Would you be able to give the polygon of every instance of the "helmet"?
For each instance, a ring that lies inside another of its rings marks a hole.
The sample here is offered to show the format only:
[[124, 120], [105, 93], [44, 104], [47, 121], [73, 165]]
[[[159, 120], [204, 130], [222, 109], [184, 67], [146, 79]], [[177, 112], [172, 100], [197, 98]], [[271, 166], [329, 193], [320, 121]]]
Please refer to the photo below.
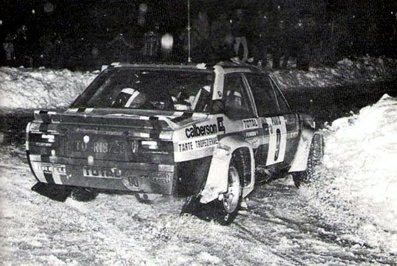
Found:
[[143, 106], [147, 101], [147, 98], [145, 94], [140, 92], [139, 91], [132, 88], [123, 88], [115, 99], [112, 104], [112, 107], [119, 108], [139, 108]]

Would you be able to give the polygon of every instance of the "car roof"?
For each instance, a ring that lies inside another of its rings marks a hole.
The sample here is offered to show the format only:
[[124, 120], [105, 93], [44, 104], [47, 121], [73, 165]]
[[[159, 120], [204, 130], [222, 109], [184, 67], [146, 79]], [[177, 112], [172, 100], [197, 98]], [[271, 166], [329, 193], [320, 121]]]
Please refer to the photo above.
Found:
[[186, 64], [188, 63], [172, 64], [142, 64], [120, 63], [111, 63], [111, 67], [117, 68], [124, 67], [140, 68], [161, 69], [180, 70], [184, 69], [188, 70], [188, 69], [192, 70], [203, 71], [207, 70], [208, 71], [213, 71], [215, 66], [219, 66], [225, 70], [232, 69], [238, 72], [238, 68], [245, 72], [250, 72], [265, 73], [262, 69], [256, 66], [248, 64], [241, 63], [239, 64], [231, 62], [219, 62], [215, 64], [211, 64], [201, 63], [197, 64], [193, 63]]

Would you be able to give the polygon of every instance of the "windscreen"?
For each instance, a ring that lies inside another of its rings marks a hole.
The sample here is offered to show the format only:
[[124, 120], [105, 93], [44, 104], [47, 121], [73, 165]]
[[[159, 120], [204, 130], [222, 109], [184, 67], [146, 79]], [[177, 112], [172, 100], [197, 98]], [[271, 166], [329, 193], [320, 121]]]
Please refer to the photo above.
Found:
[[211, 96], [213, 81], [213, 73], [188, 70], [138, 70], [134, 68], [114, 68], [100, 75], [97, 80], [88, 87], [72, 106], [72, 108], [119, 108], [180, 111], [208, 112], [210, 107]]

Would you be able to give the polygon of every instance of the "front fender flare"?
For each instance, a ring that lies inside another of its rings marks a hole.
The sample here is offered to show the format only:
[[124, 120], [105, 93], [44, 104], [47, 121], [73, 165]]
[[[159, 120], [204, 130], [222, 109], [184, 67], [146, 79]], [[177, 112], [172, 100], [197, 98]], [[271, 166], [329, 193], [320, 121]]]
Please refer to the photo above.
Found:
[[307, 170], [307, 163], [311, 145], [312, 139], [316, 131], [316, 125], [311, 116], [306, 115], [304, 114], [300, 114], [300, 121], [302, 129], [297, 149], [293, 160], [290, 167], [289, 172], [301, 172]]
[[220, 194], [227, 192], [228, 180], [228, 172], [231, 159], [233, 154], [237, 149], [242, 148], [248, 148], [250, 154], [251, 162], [251, 183], [246, 186], [243, 191], [243, 197], [250, 193], [253, 190], [255, 177], [254, 176], [255, 166], [254, 155], [252, 145], [241, 137], [235, 136], [229, 136], [224, 138], [219, 142], [214, 151], [210, 166], [208, 175], [206, 183], [203, 190], [201, 193], [200, 203], [207, 203], [212, 201], [218, 198]]

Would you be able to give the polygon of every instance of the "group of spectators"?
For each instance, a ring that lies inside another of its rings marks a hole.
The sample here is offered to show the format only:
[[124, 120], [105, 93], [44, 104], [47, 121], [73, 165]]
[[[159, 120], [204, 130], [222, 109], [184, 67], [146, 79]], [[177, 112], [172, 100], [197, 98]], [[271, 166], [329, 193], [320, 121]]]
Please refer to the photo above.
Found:
[[[231, 14], [222, 13], [218, 16], [210, 23], [207, 14], [202, 11], [199, 12], [197, 18], [193, 20], [191, 30], [191, 46], [193, 61], [211, 61], [228, 60], [253, 63], [263, 67], [284, 68], [288, 67], [288, 59], [293, 56], [296, 58], [297, 67], [304, 68], [308, 63], [308, 41], [310, 35], [302, 20], [296, 22], [294, 26], [292, 21], [284, 20], [280, 12], [274, 12], [270, 13], [259, 10], [255, 13], [249, 12], [243, 9], [237, 9]], [[271, 54], [272, 64], [268, 64], [268, 58]]]
[[31, 66], [33, 58], [26, 53], [29, 48], [28, 44], [27, 25], [21, 25], [15, 33], [8, 33], [5, 38], [2, 44], [2, 47], [4, 51], [4, 55], [5, 63], [11, 66], [18, 65], [22, 65]]
[[[393, 25], [385, 25], [391, 29], [389, 33], [380, 27], [376, 19], [369, 26], [364, 23], [351, 23], [347, 14], [336, 17], [313, 15], [315, 13], [294, 13], [276, 5], [269, 9], [250, 10], [239, 8], [232, 11], [209, 15], [202, 10], [194, 14], [188, 27], [165, 29], [159, 21], [145, 24], [145, 29], [138, 24], [127, 26], [123, 29], [99, 33], [92, 29], [88, 29], [84, 32], [77, 31], [72, 33], [66, 31], [59, 33], [49, 29], [33, 36], [29, 34], [29, 29], [24, 25], [18, 28], [15, 33], [8, 33], [2, 41], [3, 54], [1, 58], [5, 65], [32, 67], [43, 66], [57, 68], [80, 68], [84, 69], [95, 68], [110, 62], [165, 62], [186, 62], [190, 49], [191, 62], [207, 62], [214, 63], [227, 60], [246, 62], [273, 69], [295, 67], [307, 70], [309, 65], [332, 63], [344, 56], [372, 54], [380, 55], [386, 51], [387, 45], [391, 47], [397, 41], [396, 18]], [[390, 49], [389, 55], [393, 53], [393, 48]]]

